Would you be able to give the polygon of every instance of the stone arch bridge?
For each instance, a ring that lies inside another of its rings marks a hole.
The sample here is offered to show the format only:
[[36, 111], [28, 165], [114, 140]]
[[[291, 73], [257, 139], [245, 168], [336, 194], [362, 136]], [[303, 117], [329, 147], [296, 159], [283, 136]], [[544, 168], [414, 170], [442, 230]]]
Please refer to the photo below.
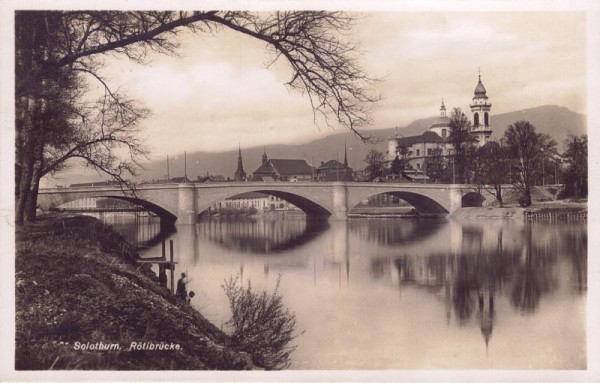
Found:
[[337, 182], [229, 182], [224, 183], [144, 184], [138, 186], [135, 195], [125, 195], [119, 186], [51, 188], [40, 189], [38, 197], [38, 205], [44, 211], [68, 202], [83, 198], [106, 197], [129, 201], [155, 213], [168, 222], [175, 222], [179, 224], [195, 224], [198, 214], [224, 199], [248, 192], [259, 192], [278, 197], [293, 203], [309, 215], [329, 217], [338, 220], [347, 219], [348, 212], [362, 201], [377, 194], [389, 194], [397, 196], [415, 207], [420, 213], [446, 215], [464, 206], [482, 206], [494, 198], [489, 195], [485, 197], [476, 192], [473, 185], [434, 184]]

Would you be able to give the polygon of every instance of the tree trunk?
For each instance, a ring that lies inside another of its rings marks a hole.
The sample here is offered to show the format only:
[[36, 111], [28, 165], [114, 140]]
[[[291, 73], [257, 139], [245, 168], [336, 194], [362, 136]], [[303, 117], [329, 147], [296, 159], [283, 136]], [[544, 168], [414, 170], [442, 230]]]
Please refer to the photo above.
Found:
[[32, 176], [30, 184], [30, 188], [26, 203], [24, 221], [28, 223], [33, 223], [36, 221], [37, 209], [37, 200], [39, 188], [39, 184], [41, 179], [43, 166], [43, 143], [38, 143], [38, 159], [35, 164], [33, 168]]
[[502, 189], [501, 185], [497, 185], [496, 190], [496, 198], [498, 202], [500, 207], [503, 207]]
[[21, 176], [20, 184], [19, 189], [19, 194], [18, 198], [16, 202], [16, 207], [15, 220], [17, 225], [23, 225], [24, 221], [26, 208], [31, 186], [31, 184], [33, 177], [33, 159], [31, 155], [27, 155], [24, 162], [23, 167], [23, 172]]
[[16, 204], [15, 221], [17, 225], [22, 225], [24, 222], [26, 207], [32, 182], [35, 159], [34, 134], [33, 120], [32, 116], [34, 112], [34, 101], [28, 97], [24, 106], [25, 108], [22, 123], [22, 127], [21, 132], [22, 136], [22, 147], [16, 149], [20, 151], [19, 155], [21, 162], [19, 172], [19, 184], [14, 191], [19, 194], [16, 197]]
[[40, 178], [39, 175], [39, 171], [34, 170], [30, 190], [27, 199], [26, 203], [24, 221], [28, 223], [33, 223], [36, 221], [37, 209], [37, 199], [38, 195]]

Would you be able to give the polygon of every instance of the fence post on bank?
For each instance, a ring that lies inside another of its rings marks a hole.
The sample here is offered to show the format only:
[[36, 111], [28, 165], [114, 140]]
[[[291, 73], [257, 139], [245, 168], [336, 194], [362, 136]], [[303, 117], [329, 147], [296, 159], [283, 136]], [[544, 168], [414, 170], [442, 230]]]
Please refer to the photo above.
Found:
[[170, 240], [170, 267], [171, 273], [170, 271], [171, 277], [171, 292], [174, 293], [175, 293], [174, 286], [174, 271], [175, 267], [173, 261], [174, 261], [173, 246], [173, 240]]

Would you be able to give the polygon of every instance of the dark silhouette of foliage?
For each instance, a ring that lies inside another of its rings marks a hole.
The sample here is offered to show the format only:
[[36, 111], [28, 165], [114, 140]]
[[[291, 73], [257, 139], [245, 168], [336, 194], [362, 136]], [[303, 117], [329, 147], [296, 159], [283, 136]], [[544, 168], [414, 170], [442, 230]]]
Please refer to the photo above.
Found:
[[478, 186], [487, 190], [493, 193], [501, 207], [503, 206], [502, 189], [502, 185], [508, 182], [509, 167], [507, 155], [507, 149], [496, 142], [490, 141], [480, 148], [475, 153], [475, 162], [474, 181]]
[[460, 108], [454, 108], [450, 118], [450, 129], [448, 137], [448, 142], [453, 146], [453, 161], [455, 161], [455, 170], [456, 178], [453, 182], [464, 183], [469, 183], [469, 169], [470, 159], [474, 149], [474, 144], [477, 140], [472, 136], [471, 132], [473, 128], [469, 120]]
[[280, 277], [278, 280], [274, 291], [270, 294], [265, 291], [258, 293], [253, 290], [250, 281], [244, 287], [239, 277], [232, 277], [222, 285], [229, 300], [232, 316], [228, 323], [233, 326], [232, 340], [239, 349], [252, 355], [254, 363], [270, 370], [276, 370], [290, 367], [290, 356], [296, 347], [289, 344], [300, 334], [296, 334], [296, 315], [288, 310], [283, 303], [283, 298], [279, 292]]
[[576, 198], [587, 197], [588, 181], [588, 150], [587, 135], [583, 135], [579, 137], [570, 134], [565, 143], [566, 149], [563, 156], [568, 166], [566, 176], [567, 195], [572, 195]]
[[381, 152], [371, 148], [365, 157], [364, 161], [368, 164], [365, 170], [366, 171], [368, 180], [372, 181], [378, 177], [382, 177], [385, 171], [384, 166], [385, 155]]
[[531, 199], [531, 187], [533, 186], [537, 173], [541, 168], [540, 164], [543, 160], [543, 155], [555, 149], [556, 143], [546, 134], [536, 133], [534, 126], [527, 121], [518, 121], [509, 126], [506, 131], [504, 137], [511, 160], [511, 165], [514, 170], [512, 180], [513, 184], [522, 194], [518, 202], [523, 206], [530, 206], [532, 202]]
[[[340, 12], [298, 11], [264, 13], [236, 11], [131, 11], [17, 11], [15, 19], [15, 72], [16, 138], [15, 187], [17, 224], [35, 221], [37, 194], [40, 179], [46, 174], [60, 171], [71, 158], [81, 158], [88, 166], [105, 173], [133, 192], [135, 188], [127, 181], [135, 172], [138, 163], [147, 153], [136, 135], [139, 124], [149, 112], [120, 92], [101, 75], [104, 55], [123, 56], [136, 62], [147, 63], [150, 52], [176, 55], [178, 46], [174, 37], [184, 29], [197, 33], [215, 33], [224, 29], [229, 29], [262, 41], [273, 56], [272, 64], [282, 57], [292, 70], [287, 86], [308, 95], [316, 124], [323, 120], [327, 126], [341, 125], [365, 140], [370, 139], [359, 130], [371, 122], [370, 116], [372, 107], [379, 97], [369, 95], [374, 80], [365, 75], [357, 61], [356, 48], [349, 35], [353, 25], [353, 18]], [[86, 98], [89, 83], [96, 83], [104, 93], [96, 102]], [[50, 123], [49, 110], [56, 114], [57, 123]]]

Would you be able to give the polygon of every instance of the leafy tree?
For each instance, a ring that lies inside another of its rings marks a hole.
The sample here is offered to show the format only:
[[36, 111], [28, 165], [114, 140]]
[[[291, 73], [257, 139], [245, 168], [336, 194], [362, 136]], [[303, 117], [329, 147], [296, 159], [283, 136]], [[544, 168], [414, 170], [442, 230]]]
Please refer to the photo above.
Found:
[[392, 162], [390, 167], [392, 174], [399, 175], [404, 169], [404, 165], [403, 161], [398, 157], [400, 156], [396, 156]]
[[573, 135], [569, 135], [565, 143], [566, 149], [563, 156], [568, 165], [567, 172], [567, 177], [566, 181], [568, 185], [567, 189], [572, 190], [572, 192], [576, 198], [587, 196], [588, 172], [587, 168], [588, 164], [588, 154], [587, 135], [583, 135], [579, 137]]
[[544, 153], [553, 150], [557, 143], [546, 134], [536, 133], [534, 126], [527, 121], [518, 121], [513, 124], [509, 125], [505, 133], [504, 138], [507, 144], [508, 153], [512, 161], [512, 183], [522, 194], [520, 201], [521, 206], [530, 206], [532, 202], [531, 199], [531, 189], [542, 160]]
[[507, 149], [497, 142], [490, 141], [476, 151], [475, 156], [475, 165], [474, 180], [477, 185], [493, 193], [501, 207], [503, 206], [502, 189], [502, 185], [508, 182], [508, 176]]
[[432, 156], [426, 159], [426, 163], [427, 175], [431, 178], [437, 183], [441, 182], [444, 183], [448, 183], [452, 181], [452, 171], [448, 163], [448, 160], [443, 156], [441, 148], [434, 148], [432, 154]]
[[456, 174], [459, 183], [469, 182], [469, 172], [470, 158], [474, 150], [474, 144], [477, 140], [472, 136], [471, 132], [473, 128], [469, 120], [460, 108], [454, 108], [451, 115], [449, 124], [450, 128], [448, 139], [448, 143], [452, 144], [453, 152], [453, 157], [452, 161], [455, 161]]
[[[88, 165], [124, 183], [134, 170], [138, 160], [146, 154], [142, 144], [135, 135], [141, 121], [149, 112], [117, 90], [101, 76], [104, 55], [117, 55], [142, 63], [147, 62], [149, 51], [175, 55], [178, 47], [173, 37], [185, 29], [194, 33], [214, 33], [227, 28], [264, 42], [268, 51], [273, 54], [273, 62], [283, 58], [291, 67], [291, 78], [285, 85], [308, 95], [315, 119], [319, 116], [329, 125], [340, 125], [368, 140], [359, 130], [370, 123], [371, 106], [379, 97], [371, 96], [369, 90], [374, 81], [364, 74], [357, 62], [356, 48], [347, 37], [353, 25], [353, 18], [338, 12], [303, 12], [297, 11], [266, 13], [231, 11], [148, 11], [130, 12], [108, 11], [18, 11], [15, 18], [16, 114], [16, 152], [15, 175], [16, 223], [35, 220], [36, 194], [29, 191], [37, 190], [44, 168], [53, 173], [64, 168], [65, 162], [73, 158], [83, 159]], [[75, 93], [87, 96], [94, 81], [105, 93], [99, 100], [91, 100], [87, 97], [73, 97]], [[51, 125], [45, 113], [49, 110], [65, 110], [61, 118]], [[73, 89], [58, 86], [65, 81], [73, 85]], [[33, 211], [33, 215], [25, 217], [26, 210]], [[128, 155], [124, 160], [120, 154], [124, 152]], [[58, 93], [49, 96], [50, 90]]]
[[368, 165], [365, 169], [368, 175], [367, 177], [369, 181], [371, 181], [378, 177], [384, 176], [384, 161], [385, 157], [383, 153], [378, 151], [372, 148], [367, 154], [364, 160]]

